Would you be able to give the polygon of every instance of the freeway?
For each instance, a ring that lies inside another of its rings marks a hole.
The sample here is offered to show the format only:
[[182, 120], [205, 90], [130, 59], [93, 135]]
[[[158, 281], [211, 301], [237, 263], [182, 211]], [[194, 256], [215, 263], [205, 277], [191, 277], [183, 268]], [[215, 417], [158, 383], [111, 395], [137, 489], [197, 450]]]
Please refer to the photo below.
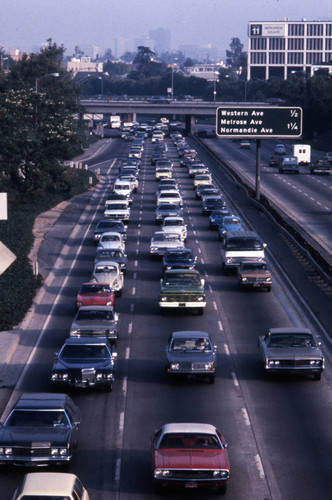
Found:
[[[161, 316], [157, 301], [162, 265], [149, 259], [149, 241], [157, 227], [154, 220], [156, 182], [150, 160], [153, 145], [147, 138], [143, 158], [139, 189], [134, 199], [126, 247], [129, 263], [123, 296], [116, 299], [116, 309], [121, 316], [117, 376], [112, 394], [95, 391], [71, 391], [71, 395], [81, 409], [83, 417], [78, 448], [75, 452], [71, 469], [82, 479], [93, 500], [128, 499], [142, 500], [157, 498], [153, 490], [149, 456], [149, 443], [152, 431], [167, 422], [189, 421], [213, 423], [221, 430], [229, 444], [231, 475], [226, 496], [232, 500], [329, 499], [332, 485], [329, 459], [332, 449], [330, 424], [332, 407], [331, 376], [330, 363], [320, 383], [309, 379], [288, 377], [269, 380], [264, 375], [257, 349], [257, 338], [270, 327], [307, 325], [321, 333], [320, 324], [309, 312], [310, 307], [319, 312], [319, 320], [330, 316], [331, 298], [316, 280], [306, 274], [305, 264], [271, 221], [251, 204], [242, 189], [207, 156], [206, 160], [223, 192], [232, 212], [242, 215], [249, 226], [255, 228], [268, 245], [268, 256], [274, 279], [273, 292], [239, 293], [235, 277], [223, 274], [219, 257], [220, 245], [215, 232], [209, 230], [207, 219], [202, 213], [199, 201], [195, 199], [192, 180], [178, 162], [174, 147], [170, 144], [170, 156], [176, 161], [175, 174], [185, 201], [184, 209], [188, 230], [187, 244], [198, 257], [198, 266], [207, 283], [207, 307], [203, 316], [171, 313]], [[104, 200], [111, 181], [117, 173], [117, 160], [126, 155], [127, 143], [111, 139], [101, 155], [88, 162], [90, 169], [101, 169], [100, 183], [94, 191], [76, 198], [51, 231], [43, 254], [52, 270], [46, 282], [43, 296], [35, 310], [26, 336], [14, 355], [8, 375], [23, 370], [13, 393], [9, 386], [1, 400], [3, 407], [9, 397], [9, 406], [21, 391], [53, 391], [49, 380], [54, 351], [58, 350], [67, 336], [74, 313], [74, 300], [80, 284], [90, 276], [95, 249], [91, 236], [95, 223], [102, 216]], [[201, 381], [185, 380], [169, 385], [165, 374], [164, 351], [168, 336], [173, 330], [206, 329], [218, 347], [218, 370], [214, 386]], [[9, 498], [24, 473], [21, 469], [0, 471], [1, 498]], [[194, 498], [203, 499], [215, 498], [215, 492], [172, 491], [164, 495], [173, 499]], [[315, 301], [306, 308], [300, 293]], [[328, 339], [324, 337], [324, 348], [329, 352]], [[325, 333], [332, 336], [331, 325]], [[288, 283], [287, 273], [294, 284]]]

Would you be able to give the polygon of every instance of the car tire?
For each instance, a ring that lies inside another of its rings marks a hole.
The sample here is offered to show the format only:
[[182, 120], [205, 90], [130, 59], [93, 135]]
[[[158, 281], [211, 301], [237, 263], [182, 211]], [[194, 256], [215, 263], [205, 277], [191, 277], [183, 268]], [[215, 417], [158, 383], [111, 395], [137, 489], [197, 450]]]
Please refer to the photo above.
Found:
[[314, 380], [317, 381], [321, 380], [321, 372], [317, 372], [319, 373], [314, 373]]
[[214, 384], [215, 382], [215, 376], [213, 373], [211, 376], [210, 374], [208, 378], [209, 384]]
[[269, 286], [267, 288], [267, 292], [271, 292], [272, 288], [273, 287]]
[[105, 386], [105, 392], [110, 393], [108, 392], [112, 392], [112, 388], [113, 390], [112, 384], [109, 384]]
[[199, 315], [203, 315], [204, 311], [204, 308], [202, 307], [198, 308], [197, 309], [197, 314]]

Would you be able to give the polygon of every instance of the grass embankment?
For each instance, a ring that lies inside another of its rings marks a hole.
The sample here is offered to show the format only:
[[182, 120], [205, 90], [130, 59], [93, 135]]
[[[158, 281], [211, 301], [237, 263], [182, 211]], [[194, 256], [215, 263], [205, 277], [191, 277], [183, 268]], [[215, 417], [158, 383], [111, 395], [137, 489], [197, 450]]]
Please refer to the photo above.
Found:
[[93, 178], [93, 185], [97, 184], [97, 178], [90, 171], [68, 169], [65, 174], [66, 182], [66, 190], [37, 196], [33, 200], [23, 201], [11, 196], [8, 203], [8, 221], [0, 221], [0, 241], [10, 249], [17, 257], [13, 264], [0, 276], [0, 331], [8, 330], [18, 325], [22, 321], [32, 302], [37, 290], [41, 284], [41, 278], [33, 276], [33, 270], [28, 259], [28, 255], [33, 244], [33, 227], [35, 219], [38, 215], [50, 209], [61, 202], [85, 191], [90, 188], [89, 177]]

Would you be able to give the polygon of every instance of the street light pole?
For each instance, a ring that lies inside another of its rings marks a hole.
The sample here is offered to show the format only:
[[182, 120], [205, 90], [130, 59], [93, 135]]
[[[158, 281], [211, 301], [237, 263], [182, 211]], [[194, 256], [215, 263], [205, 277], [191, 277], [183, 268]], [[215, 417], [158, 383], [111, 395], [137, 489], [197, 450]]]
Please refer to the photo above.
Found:
[[49, 76], [55, 77], [59, 77], [61, 75], [58, 73], [48, 73], [50, 74], [46, 74], [40, 77], [35, 79], [35, 91], [37, 94], [38, 90], [38, 85], [39, 81]]
[[174, 65], [172, 65], [171, 83], [171, 100], [173, 103], [174, 97]]

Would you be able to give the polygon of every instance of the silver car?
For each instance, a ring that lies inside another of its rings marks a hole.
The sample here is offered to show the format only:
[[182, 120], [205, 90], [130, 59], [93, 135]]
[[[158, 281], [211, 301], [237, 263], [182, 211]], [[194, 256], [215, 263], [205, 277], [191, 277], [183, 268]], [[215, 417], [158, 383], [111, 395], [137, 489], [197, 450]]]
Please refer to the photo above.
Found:
[[70, 337], [100, 337], [115, 341], [117, 340], [118, 332], [117, 333], [118, 319], [119, 319], [112, 306], [82, 306], [77, 312], [70, 329]]
[[150, 248], [150, 254], [151, 258], [161, 256], [165, 254], [167, 250], [174, 248], [184, 248], [184, 243], [181, 239], [180, 233], [172, 232], [156, 231], [151, 239]]

